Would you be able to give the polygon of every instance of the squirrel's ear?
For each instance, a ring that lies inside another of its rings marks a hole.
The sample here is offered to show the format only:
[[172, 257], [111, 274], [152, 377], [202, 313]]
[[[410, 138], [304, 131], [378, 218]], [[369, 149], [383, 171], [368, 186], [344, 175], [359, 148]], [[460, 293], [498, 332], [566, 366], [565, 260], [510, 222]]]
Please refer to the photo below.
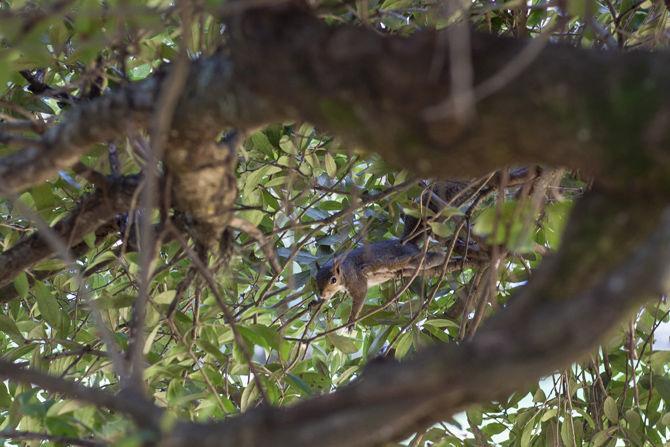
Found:
[[337, 260], [333, 265], [333, 272], [334, 274], [339, 276], [340, 274], [340, 264], [341, 264], [339, 260]]

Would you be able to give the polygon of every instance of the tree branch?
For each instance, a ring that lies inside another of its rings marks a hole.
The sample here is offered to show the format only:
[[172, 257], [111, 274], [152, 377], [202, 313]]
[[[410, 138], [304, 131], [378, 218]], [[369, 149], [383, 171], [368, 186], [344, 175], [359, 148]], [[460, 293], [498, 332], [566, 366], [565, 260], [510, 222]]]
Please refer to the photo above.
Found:
[[[658, 183], [663, 185], [668, 171], [667, 143], [670, 138], [670, 58], [666, 53], [630, 52], [624, 53], [587, 50], [549, 43], [526, 69], [492, 95], [476, 103], [476, 118], [465, 126], [452, 116], [434, 119], [427, 116], [427, 111], [451, 96], [449, 54], [444, 55], [444, 65], [435, 78], [428, 76], [430, 65], [439, 49], [440, 34], [426, 30], [407, 37], [383, 35], [362, 27], [328, 25], [294, 3], [250, 11], [230, 20], [232, 59], [235, 63], [234, 78], [237, 90], [253, 92], [252, 102], [284, 117], [309, 121], [335, 134], [381, 154], [387, 160], [423, 176], [450, 178], [477, 176], [505, 165], [543, 163], [555, 166], [567, 166], [598, 177], [601, 182], [629, 188]], [[471, 37], [471, 54], [475, 91], [482, 82], [493, 78], [532, 41], [499, 37], [475, 33]], [[278, 89], [276, 79], [286, 80]]]
[[[167, 150], [169, 166], [183, 166], [193, 155], [199, 164], [213, 148], [191, 150], [190, 142], [214, 138], [219, 130], [228, 126], [241, 130], [284, 119], [307, 120], [423, 176], [474, 177], [504, 165], [542, 163], [573, 168], [595, 176], [608, 185], [643, 188], [655, 183], [666, 187], [668, 163], [666, 147], [670, 137], [670, 57], [665, 53], [596, 51], [549, 43], [526, 69], [498, 91], [475, 104], [476, 119], [465, 125], [453, 117], [430, 118], [427, 112], [451, 96], [449, 79], [450, 61], [447, 53], [443, 66], [433, 78], [426, 75], [439, 48], [439, 32], [420, 32], [408, 37], [382, 35], [361, 27], [328, 25], [294, 2], [248, 9], [229, 19], [230, 50], [192, 63], [186, 86], [180, 97], [173, 122], [175, 148]], [[133, 124], [146, 127], [168, 67], [146, 80], [76, 106], [39, 140], [46, 149], [26, 148], [0, 160], [0, 177], [14, 192], [45, 180], [58, 170], [72, 165], [93, 143], [112, 139]], [[474, 33], [471, 37], [471, 55], [475, 91], [482, 82], [496, 77], [529, 43], [523, 40]], [[278, 89], [276, 79], [287, 80]]]
[[59, 170], [65, 169], [75, 164], [95, 143], [111, 140], [126, 133], [131, 125], [142, 126], [147, 123], [156, 97], [156, 91], [160, 78], [153, 77], [89, 101], [79, 103], [64, 114], [60, 124], [47, 130], [39, 141], [40, 146], [29, 147], [0, 159], [0, 175], [5, 190], [16, 192], [49, 179]]
[[[138, 176], [128, 176], [110, 182], [106, 188], [100, 189], [85, 197], [69, 217], [60, 221], [51, 228], [69, 246], [76, 246], [83, 250], [83, 246], [76, 245], [82, 242], [85, 235], [94, 231], [110, 221], [117, 214], [128, 210], [131, 200], [140, 180]], [[41, 235], [37, 232], [17, 242], [14, 246], [0, 254], [0, 287], [8, 286], [16, 275], [38, 262], [48, 258], [53, 255], [53, 249]], [[10, 298], [2, 294], [0, 302], [7, 302]]]
[[4, 431], [0, 431], [0, 439], [27, 440], [35, 440], [50, 441], [56, 443], [63, 444], [86, 447], [99, 447], [107, 445], [106, 443], [99, 441], [87, 439], [82, 439], [63, 436], [49, 435], [51, 434], [24, 431], [6, 430]]
[[10, 362], [0, 359], [0, 377], [14, 382], [26, 384], [33, 384], [50, 392], [63, 394], [68, 397], [129, 415], [139, 426], [154, 429], [158, 426], [161, 415], [161, 411], [156, 407], [142, 399], [134, 399], [127, 396], [118, 396], [99, 390], [85, 387], [76, 383], [29, 369], [23, 369]]
[[[511, 304], [484, 326], [472, 340], [461, 345], [439, 345], [420, 352], [410, 361], [373, 364], [354, 384], [334, 393], [317, 397], [284, 409], [257, 409], [218, 424], [181, 424], [166, 440], [164, 445], [174, 447], [195, 443], [203, 446], [234, 445], [244, 447], [271, 444], [275, 446], [369, 446], [399, 439], [415, 430], [426, 427], [469, 405], [503, 397], [587, 353], [620, 321], [644, 301], [667, 291], [670, 257], [670, 209], [660, 206], [652, 213], [636, 198], [595, 193], [578, 204], [565, 235], [565, 246], [555, 257], [544, 263], [528, 285], [521, 290]], [[580, 263], [575, 261], [577, 255], [583, 256]]]

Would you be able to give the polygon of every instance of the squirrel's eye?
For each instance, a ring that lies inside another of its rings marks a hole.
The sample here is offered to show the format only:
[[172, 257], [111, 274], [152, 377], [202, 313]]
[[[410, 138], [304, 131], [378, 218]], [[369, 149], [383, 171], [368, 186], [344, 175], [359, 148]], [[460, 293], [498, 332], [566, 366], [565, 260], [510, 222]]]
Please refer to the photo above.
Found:
[[331, 284], [335, 284], [337, 281], [337, 279], [334, 275], [332, 278], [331, 276], [330, 282]]

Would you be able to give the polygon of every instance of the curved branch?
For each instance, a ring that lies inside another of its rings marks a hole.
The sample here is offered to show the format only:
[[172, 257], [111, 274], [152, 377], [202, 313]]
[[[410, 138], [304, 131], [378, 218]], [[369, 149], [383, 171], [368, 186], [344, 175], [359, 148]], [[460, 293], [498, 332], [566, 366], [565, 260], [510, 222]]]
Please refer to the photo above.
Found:
[[332, 394], [321, 396], [285, 409], [259, 409], [225, 422], [207, 425], [185, 424], [178, 427], [164, 443], [171, 447], [196, 443], [203, 446], [234, 445], [243, 447], [264, 445], [285, 446], [371, 446], [398, 439], [420, 428], [426, 427], [471, 404], [500, 398], [567, 364], [592, 349], [628, 313], [647, 299], [667, 291], [670, 271], [670, 209], [657, 205], [653, 214], [648, 211], [649, 203], [641, 203], [632, 197], [593, 193], [577, 205], [566, 233], [564, 248], [538, 270], [529, 284], [520, 291], [510, 306], [499, 313], [472, 340], [461, 345], [441, 345], [419, 352], [411, 361], [374, 364], [352, 385]]
[[144, 81], [133, 84], [90, 101], [80, 103], [64, 114], [60, 124], [47, 130], [39, 142], [39, 147], [29, 147], [0, 159], [0, 177], [2, 181], [2, 190], [16, 192], [49, 179], [59, 170], [65, 169], [75, 164], [79, 158], [91, 149], [91, 145], [116, 138], [123, 134], [132, 126], [142, 126], [147, 123], [153, 107], [160, 78], [153, 77]]
[[[428, 112], [451, 97], [449, 57], [437, 58], [444, 40], [437, 32], [420, 32], [408, 37], [381, 35], [363, 27], [327, 25], [295, 2], [246, 10], [229, 20], [230, 50], [193, 62], [173, 120], [174, 139], [182, 144], [167, 152], [171, 167], [189, 161], [191, 142], [213, 141], [219, 130], [229, 126], [243, 131], [262, 124], [287, 119], [307, 120], [372, 151], [377, 151], [388, 160], [423, 176], [474, 177], [506, 165], [542, 163], [579, 169], [615, 186], [647, 187], [653, 183], [666, 188], [668, 161], [666, 145], [670, 138], [670, 58], [666, 53], [628, 52], [602, 52], [549, 43], [523, 72], [494, 94], [477, 102], [474, 122], [464, 124], [451, 115], [431, 119]], [[57, 171], [73, 164], [92, 144], [119, 136], [131, 125], [146, 126], [168, 67], [146, 80], [73, 107], [57, 127], [50, 129], [39, 142], [46, 149], [28, 148], [0, 160], [0, 174], [7, 188], [14, 192], [47, 179]], [[494, 78], [528, 45], [528, 41], [474, 33], [470, 38], [475, 89]], [[444, 60], [441, 69], [430, 70], [436, 59]]]
[[[139, 176], [128, 176], [110, 182], [106, 188], [99, 189], [85, 197], [69, 217], [60, 221], [52, 227], [55, 234], [63, 239], [68, 246], [74, 246], [82, 242], [85, 235], [96, 230], [110, 221], [117, 214], [128, 210], [131, 204], [133, 195], [140, 182]], [[16, 275], [38, 262], [53, 256], [53, 249], [41, 235], [37, 232], [17, 242], [14, 246], [0, 254], [0, 288], [8, 285]], [[1, 294], [0, 302], [7, 302], [11, 298]]]
[[[172, 67], [168, 64], [147, 79], [126, 85], [119, 89], [88, 101], [75, 104], [68, 112], [64, 113], [59, 125], [49, 129], [39, 141], [39, 147], [27, 147], [0, 159], [0, 175], [2, 191], [16, 192], [40, 183], [55, 175], [57, 171], [74, 165], [94, 144], [115, 139], [127, 134], [130, 128], [147, 128], [159, 96], [161, 87]], [[246, 90], [244, 86], [232, 83], [232, 62], [223, 54], [191, 62], [185, 88], [181, 92], [171, 125], [170, 138], [166, 152], [170, 167], [187, 169], [191, 163], [191, 169], [202, 171], [205, 176], [204, 182], [218, 183], [211, 179], [219, 165], [228, 165], [232, 162], [225, 149], [213, 143], [222, 128], [229, 126], [243, 130], [281, 117], [279, 111], [259, 110], [258, 98]], [[191, 178], [183, 182], [190, 189], [202, 183]], [[212, 164], [207, 166], [207, 156]]]
[[129, 415], [137, 422], [139, 426], [155, 428], [160, 420], [161, 412], [158, 408], [142, 399], [125, 396], [116, 396], [101, 390], [85, 387], [77, 383], [29, 369], [21, 368], [10, 362], [0, 359], [0, 377], [19, 383], [36, 385], [50, 392], [63, 394], [68, 397]]
[[55, 443], [85, 447], [100, 447], [108, 445], [103, 442], [90, 439], [82, 439], [63, 436], [51, 435], [52, 434], [34, 432], [10, 430], [0, 431], [0, 438], [18, 440], [29, 440], [50, 441]]
[[[204, 445], [367, 446], [398, 438], [441, 419], [467, 405], [502, 396], [587, 353], [624, 315], [645, 299], [667, 291], [670, 260], [670, 213], [662, 200], [668, 192], [668, 161], [666, 145], [670, 138], [670, 61], [667, 55], [636, 52], [616, 55], [549, 44], [522, 74], [493, 95], [476, 104], [477, 120], [468, 127], [449, 116], [431, 120], [425, 112], [450, 97], [448, 57], [435, 78], [428, 77], [440, 40], [435, 33], [419, 33], [411, 37], [383, 36], [362, 28], [328, 26], [299, 7], [283, 5], [250, 11], [230, 20], [230, 51], [194, 63], [174, 117], [175, 139], [167, 154], [171, 170], [191, 162], [190, 143], [211, 140], [223, 125], [240, 129], [284, 118], [305, 119], [382, 154], [387, 159], [424, 175], [473, 176], [507, 164], [543, 163], [569, 166], [597, 176], [610, 192], [593, 194], [576, 207], [560, 253], [546, 261], [509, 307], [497, 315], [470, 341], [459, 346], [440, 346], [420, 352], [412, 361], [372, 366], [355, 384], [335, 393], [310, 400], [285, 409], [260, 409], [218, 424], [181, 424], [163, 440], [168, 446]], [[32, 147], [0, 160], [0, 176], [8, 189], [15, 191], [45, 180], [57, 170], [73, 164], [92, 142], [108, 139], [127, 128], [131, 120], [146, 126], [162, 75], [77, 107], [43, 138], [44, 151]], [[471, 42], [475, 87], [494, 76], [527, 44], [523, 41], [475, 34]], [[216, 164], [228, 164], [211, 143], [195, 155], [198, 166], [212, 153]], [[216, 180], [210, 196], [225, 202], [234, 187]], [[658, 188], [644, 200], [610, 191]], [[197, 193], [197, 174], [186, 172], [179, 185]], [[222, 219], [219, 211], [199, 208], [186, 211]], [[31, 382], [24, 370], [9, 376], [6, 364], [0, 375]]]
[[[309, 121], [365, 148], [376, 151], [387, 160], [423, 176], [450, 178], [477, 176], [505, 165], [544, 163], [555, 166], [567, 166], [597, 176], [602, 181], [625, 187], [664, 184], [668, 168], [667, 143], [670, 137], [670, 60], [667, 53], [630, 52], [624, 53], [587, 50], [549, 43], [525, 70], [492, 95], [476, 103], [476, 118], [465, 126], [453, 114], [431, 119], [428, 112], [451, 97], [449, 53], [439, 58], [445, 36], [432, 32], [419, 32], [407, 37], [384, 35], [363, 27], [328, 25], [294, 3], [249, 11], [231, 21], [231, 46], [237, 90], [253, 92], [252, 102], [285, 117]], [[474, 33], [471, 37], [471, 56], [475, 90], [501, 72], [527, 46], [529, 41]], [[437, 59], [445, 61], [433, 71]], [[284, 80], [278, 89], [277, 79]]]

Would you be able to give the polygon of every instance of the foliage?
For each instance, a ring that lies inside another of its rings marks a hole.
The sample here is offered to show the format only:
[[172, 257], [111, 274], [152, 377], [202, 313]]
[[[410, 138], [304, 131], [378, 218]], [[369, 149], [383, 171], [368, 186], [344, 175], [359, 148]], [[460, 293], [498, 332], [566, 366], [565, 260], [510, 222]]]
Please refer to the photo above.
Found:
[[[308, 124], [289, 122], [272, 125], [249, 136], [239, 156], [237, 215], [257, 226], [270, 240], [284, 270], [276, 278], [258, 241], [241, 231], [234, 234], [235, 255], [227, 267], [214, 255], [207, 259], [227, 305], [233, 310], [243, 347], [236, 342], [232, 327], [224, 322], [220, 305], [179, 241], [165, 239], [156, 257], [146, 321], [146, 384], [154, 400], [177, 416], [200, 421], [223, 418], [258, 406], [264, 393], [270, 405], [282, 405], [342, 387], [358, 377], [368, 361], [380, 356], [402, 359], [428, 344], [458, 342], [475, 332], [481, 320], [505, 305], [546, 253], [556, 249], [572, 202], [588, 184], [576, 174], [546, 171], [542, 176], [511, 185], [503, 174], [471, 180], [460, 200], [436, 215], [420, 205], [420, 198], [430, 186], [368, 154], [343, 144]], [[173, 60], [180, 45], [187, 45], [192, 56], [211, 54], [222, 42], [220, 18], [229, 4], [216, 1], [195, 2], [193, 36], [180, 36], [178, 11], [169, 1], [0, 1], [0, 124], [30, 120], [26, 138], [58, 121], [62, 111], [117, 86], [151, 75], [163, 62]], [[650, 350], [654, 329], [669, 317], [670, 305], [663, 299], [644, 309], [589, 358], [503, 400], [470, 410], [411, 438], [412, 445], [597, 445], [659, 445], [666, 441], [670, 424], [670, 354]], [[129, 212], [122, 230], [85, 239], [89, 249], [77, 260], [84, 284], [61, 259], [48, 259], [16, 277], [12, 285], [20, 298], [3, 305], [0, 314], [0, 352], [4, 359], [97, 387], [114, 389], [119, 385], [99, 330], [103, 324], [123, 351], [129, 344], [128, 328], [139, 283], [139, 257], [133, 245], [137, 212]], [[377, 311], [358, 322], [352, 333], [337, 328], [345, 323], [351, 306], [347, 297], [337, 297], [318, 312], [307, 304], [314, 298], [313, 276], [317, 265], [361, 242], [388, 239], [402, 234], [402, 214], [428, 216], [432, 235], [429, 248], [447, 251], [453, 238], [474, 243], [489, 258], [442, 278], [423, 278], [398, 295], [401, 280], [371, 288], [363, 314]], [[533, 36], [550, 29], [553, 39], [580, 46], [606, 45], [600, 27], [623, 48], [662, 46], [667, 12], [663, 3], [619, 1], [590, 3], [570, 0], [563, 11], [555, 4], [535, 0], [526, 6], [473, 1], [468, 12], [474, 26], [494, 33]], [[77, 438], [89, 437], [125, 445], [141, 440], [132, 423], [120, 416], [33, 387], [0, 382], [0, 427]], [[93, 185], [73, 171], [0, 203], [0, 232], [3, 251], [36, 228], [18, 205], [30, 208], [51, 225], [66, 217]], [[324, 2], [314, 5], [326, 20], [371, 26], [383, 32], [407, 34], [421, 28], [442, 27], [453, 21], [433, 3], [420, 0], [372, 0], [368, 2]], [[113, 173], [108, 159], [110, 146], [101, 144], [82, 160], [86, 166], [106, 174], [127, 175], [141, 171], [144, 135], [129, 135], [116, 141], [121, 168]], [[251, 378], [245, 351], [251, 352], [264, 392]], [[559, 15], [569, 18], [564, 30], [553, 27]], [[9, 143], [0, 147], [2, 156], [14, 150]]]

